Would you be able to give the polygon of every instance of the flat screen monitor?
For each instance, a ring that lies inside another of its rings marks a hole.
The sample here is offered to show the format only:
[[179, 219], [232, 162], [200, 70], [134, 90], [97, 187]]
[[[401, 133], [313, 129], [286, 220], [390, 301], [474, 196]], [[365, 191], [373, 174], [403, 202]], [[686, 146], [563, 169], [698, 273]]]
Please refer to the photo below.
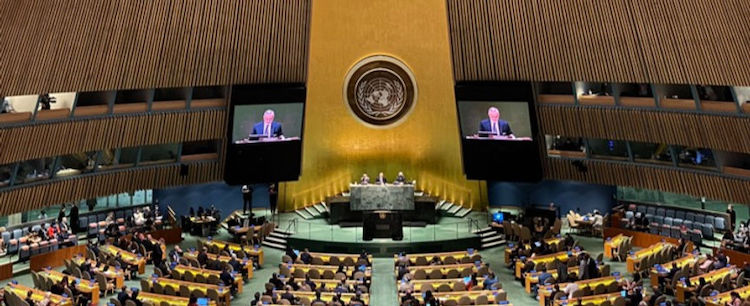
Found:
[[463, 82], [456, 85], [455, 91], [461, 141], [464, 172], [468, 179], [521, 182], [538, 182], [542, 176], [540, 149], [531, 83], [527, 82]]
[[306, 91], [304, 84], [251, 84], [249, 85], [233, 85], [230, 95], [230, 118], [227, 129], [228, 142], [226, 146], [225, 181], [231, 185], [280, 182], [298, 180], [301, 169], [301, 158]]

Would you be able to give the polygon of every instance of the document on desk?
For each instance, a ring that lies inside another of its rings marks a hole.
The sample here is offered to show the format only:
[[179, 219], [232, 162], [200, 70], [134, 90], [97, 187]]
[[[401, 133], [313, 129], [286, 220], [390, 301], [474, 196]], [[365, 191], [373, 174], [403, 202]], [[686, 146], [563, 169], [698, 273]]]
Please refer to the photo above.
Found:
[[350, 209], [353, 211], [386, 210], [414, 210], [414, 185], [393, 185], [387, 184], [385, 185], [350, 185]]

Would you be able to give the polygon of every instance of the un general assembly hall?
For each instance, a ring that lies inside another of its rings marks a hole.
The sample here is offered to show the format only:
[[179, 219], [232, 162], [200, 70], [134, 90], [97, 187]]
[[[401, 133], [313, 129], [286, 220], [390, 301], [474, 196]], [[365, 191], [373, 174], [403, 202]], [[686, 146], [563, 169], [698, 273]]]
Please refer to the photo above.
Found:
[[743, 0], [113, 0], [0, 0], [0, 304], [15, 306], [228, 306], [232, 305], [379, 306], [446, 306], [457, 305], [574, 306], [750, 306], [750, 2]]

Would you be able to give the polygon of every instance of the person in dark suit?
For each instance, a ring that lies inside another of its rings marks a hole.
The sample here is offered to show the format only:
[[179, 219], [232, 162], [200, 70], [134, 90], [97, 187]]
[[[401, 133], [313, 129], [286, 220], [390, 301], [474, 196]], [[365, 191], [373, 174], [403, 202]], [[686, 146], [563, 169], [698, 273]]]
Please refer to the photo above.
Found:
[[395, 180], [394, 179], [394, 184], [398, 184], [401, 185], [406, 183], [406, 179], [404, 174], [402, 173], [404, 172], [398, 172], [398, 174]]
[[378, 176], [376, 180], [376, 184], [383, 185], [387, 183], [387, 179], [384, 175], [383, 172], [379, 172]]
[[68, 217], [69, 221], [72, 222], [71, 227], [72, 225], [73, 233], [76, 233], [80, 231], [79, 226], [79, 210], [77, 206], [77, 204], [73, 204], [69, 212]]
[[277, 205], [278, 197], [278, 183], [273, 183], [269, 185], [269, 206], [271, 214], [275, 214]]
[[201, 266], [201, 267], [205, 267], [208, 261], [207, 251], [207, 247], [203, 247], [197, 256], [197, 260]]
[[303, 252], [300, 255], [300, 260], [305, 264], [310, 264], [312, 259], [312, 257], [310, 253], [309, 255], [309, 251], [306, 247]]
[[237, 289], [234, 277], [231, 275], [230, 270], [229, 268], [224, 268], [226, 269], [223, 269], [220, 275], [220, 279], [224, 285], [225, 286], [229, 286], [231, 289], [232, 294], [235, 294], [237, 291]]
[[243, 213], [246, 214], [249, 208], [251, 217], [252, 217], [252, 197], [253, 189], [251, 185], [243, 185], [241, 189], [243, 197]]
[[515, 138], [508, 122], [500, 119], [500, 111], [495, 107], [490, 107], [488, 111], [488, 119], [485, 119], [480, 122], [479, 132], [490, 132], [494, 136], [508, 136], [512, 138]]
[[297, 303], [296, 302], [296, 300], [294, 296], [290, 291], [291, 287], [287, 286], [285, 291], [281, 296], [282, 299], [285, 299], [293, 304]]
[[282, 125], [278, 122], [273, 122], [275, 115], [274, 111], [269, 109], [264, 112], [263, 117], [263, 122], [256, 123], [253, 128], [252, 134], [257, 135], [262, 135], [262, 137], [283, 137]]

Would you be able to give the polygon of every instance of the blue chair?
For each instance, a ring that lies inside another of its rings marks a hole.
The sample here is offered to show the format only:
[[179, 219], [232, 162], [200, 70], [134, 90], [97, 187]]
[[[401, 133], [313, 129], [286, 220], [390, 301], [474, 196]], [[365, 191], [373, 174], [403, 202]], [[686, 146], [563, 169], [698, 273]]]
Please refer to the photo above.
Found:
[[696, 214], [692, 212], [687, 212], [685, 217], [684, 219], [692, 221], [696, 221], [695, 218]]
[[703, 222], [701, 231], [704, 238], [704, 239], [713, 240], [714, 238], [714, 236], [713, 225], [704, 223]]
[[675, 211], [672, 209], [667, 209], [665, 215], [666, 217], [670, 217], [674, 218], [675, 216]]
[[660, 216], [653, 216], [653, 218], [654, 222], [655, 222], [660, 225], [663, 224], [664, 224], [664, 217]]
[[673, 225], [676, 226], [682, 226], [680, 225], [684, 224], [684, 220], [683, 219], [675, 218], [673, 220]]
[[705, 222], [703, 223], [709, 224], [713, 226], [715, 225], [715, 217], [711, 215], [706, 215], [705, 218]]
[[659, 234], [660, 225], [654, 222], [655, 223], [651, 223], [651, 225], [649, 227], [649, 232], [653, 234]]
[[695, 231], [695, 230], [693, 231], [689, 231], [690, 237], [690, 241], [691, 241], [697, 246], [701, 245], [702, 240], [702, 236], [700, 231]]
[[651, 206], [650, 205], [647, 209], [647, 214], [651, 214], [654, 215], [656, 214], [656, 208]]
[[661, 227], [660, 235], [664, 236], [669, 237], [671, 228], [672, 227], [665, 224], [664, 223]]
[[643, 205], [638, 205], [636, 209], [637, 212], [641, 212], [642, 214], [646, 214], [647, 212], [647, 207]]
[[670, 226], [673, 226], [673, 218], [671, 217], [665, 217], [664, 220], [663, 224]]
[[681, 236], [681, 232], [679, 227], [677, 226], [673, 226], [672, 228], [671, 226], [670, 237], [676, 238], [680, 238]]
[[97, 222], [105, 221], [106, 219], [106, 214], [102, 213], [98, 213], [100, 214], [97, 214]]
[[724, 231], [726, 229], [725, 218], [723, 217], [715, 217], [714, 221], [715, 228], [720, 231]]
[[83, 229], [87, 228], [88, 224], [88, 216], [80, 216], [78, 222], [78, 227], [79, 229]]
[[2, 232], [2, 241], [3, 245], [7, 247], [7, 245], [9, 242], [11, 238], [11, 232], [5, 231], [6, 232]]
[[625, 213], [625, 217], [628, 219], [632, 219], [634, 217], [634, 213], [631, 211], [626, 211]]
[[7, 253], [10, 254], [14, 254], [18, 251], [19, 247], [19, 243], [18, 239], [10, 239], [8, 243], [7, 249]]
[[684, 219], [682, 220], [686, 219], [686, 212], [682, 210], [677, 210], [675, 213], [675, 218]]
[[648, 221], [655, 221], [655, 216], [652, 214], [646, 214], [645, 216]]
[[693, 225], [693, 221], [689, 220], [684, 220], [683, 222], [688, 229], [692, 229]]
[[23, 235], [23, 231], [20, 229], [14, 229], [12, 238], [15, 239], [20, 239]]
[[666, 209], [662, 208], [657, 208], [656, 213], [656, 215], [662, 216], [666, 216]]
[[705, 223], [705, 216], [702, 214], [696, 214], [694, 220], [696, 222], [701, 223]]

